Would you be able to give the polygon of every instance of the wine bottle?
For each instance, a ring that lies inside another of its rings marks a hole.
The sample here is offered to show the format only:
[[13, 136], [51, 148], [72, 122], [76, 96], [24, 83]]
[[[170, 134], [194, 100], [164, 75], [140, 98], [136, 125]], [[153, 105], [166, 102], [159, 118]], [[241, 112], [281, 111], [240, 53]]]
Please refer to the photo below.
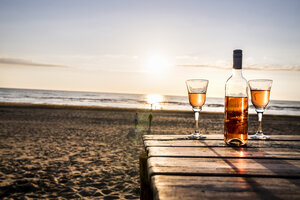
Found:
[[238, 49], [233, 51], [233, 65], [232, 74], [227, 81], [225, 85], [225, 99], [224, 134], [224, 140], [227, 145], [236, 146], [242, 146], [247, 144], [248, 138], [248, 85], [247, 80], [243, 77], [242, 72], [242, 50]]

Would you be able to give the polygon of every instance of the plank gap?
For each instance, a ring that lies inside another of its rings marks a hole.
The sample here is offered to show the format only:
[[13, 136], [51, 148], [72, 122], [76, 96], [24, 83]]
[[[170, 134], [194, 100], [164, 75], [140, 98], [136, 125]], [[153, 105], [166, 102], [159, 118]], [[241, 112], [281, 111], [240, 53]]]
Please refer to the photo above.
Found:
[[165, 172], [161, 173], [159, 172], [155, 172], [150, 174], [149, 175], [150, 178], [154, 176], [160, 175], [169, 176], [191, 176], [216, 177], [246, 177], [265, 178], [275, 178], [294, 179], [300, 179], [300, 175], [271, 175], [253, 174], [233, 174], [217, 173], [213, 174], [209, 173], [190, 173], [184, 172], [186, 173], [174, 172]]

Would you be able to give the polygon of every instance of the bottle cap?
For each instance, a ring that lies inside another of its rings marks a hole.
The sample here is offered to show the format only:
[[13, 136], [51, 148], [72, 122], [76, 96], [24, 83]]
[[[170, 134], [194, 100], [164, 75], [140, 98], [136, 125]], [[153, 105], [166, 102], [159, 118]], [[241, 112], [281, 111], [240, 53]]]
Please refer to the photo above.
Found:
[[242, 51], [241, 49], [237, 49], [233, 51], [233, 68], [236, 69], [242, 69]]
[[237, 49], [233, 51], [233, 56], [242, 56], [242, 50], [241, 49]]

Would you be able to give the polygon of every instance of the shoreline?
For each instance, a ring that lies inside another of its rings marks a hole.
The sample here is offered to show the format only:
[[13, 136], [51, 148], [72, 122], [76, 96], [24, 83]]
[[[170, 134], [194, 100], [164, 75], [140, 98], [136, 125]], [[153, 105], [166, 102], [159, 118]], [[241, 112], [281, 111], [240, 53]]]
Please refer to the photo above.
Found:
[[[24, 108], [37, 108], [56, 109], [62, 109], [81, 110], [89, 110], [108, 111], [150, 111], [150, 109], [133, 108], [117, 107], [96, 106], [92, 105], [73, 105], [53, 104], [44, 104], [24, 103], [0, 102], [0, 107]], [[165, 113], [168, 112], [174, 113], [172, 112], [185, 113], [190, 113], [193, 111], [181, 110], [169, 110], [157, 109], [153, 109], [152, 111], [157, 113], [161, 112]], [[201, 113], [212, 114], [224, 114], [221, 112], [213, 112], [201, 111]]]
[[[0, 107], [22, 108], [34, 108], [53, 109], [57, 109], [78, 110], [85, 110], [106, 111], [118, 111], [122, 112], [133, 111], [150, 111], [150, 109], [133, 108], [117, 107], [96, 106], [92, 105], [75, 105], [55, 104], [41, 104], [27, 103], [7, 102], [0, 102]], [[190, 110], [191, 111], [185, 110], [166, 110], [160, 109], [162, 110], [157, 110], [153, 109], [152, 112], [157, 113], [191, 113], [194, 111]], [[289, 115], [269, 114], [265, 114], [262, 116], [272, 116], [277, 117], [275, 116], [282, 117], [291, 117], [293, 118], [298, 116], [300, 120], [300, 115]], [[210, 114], [214, 115], [215, 114], [220, 115], [224, 115], [224, 112], [213, 112], [201, 111], [200, 114]], [[249, 113], [249, 115], [254, 116], [252, 115], [256, 116], [258, 114], [254, 113]]]

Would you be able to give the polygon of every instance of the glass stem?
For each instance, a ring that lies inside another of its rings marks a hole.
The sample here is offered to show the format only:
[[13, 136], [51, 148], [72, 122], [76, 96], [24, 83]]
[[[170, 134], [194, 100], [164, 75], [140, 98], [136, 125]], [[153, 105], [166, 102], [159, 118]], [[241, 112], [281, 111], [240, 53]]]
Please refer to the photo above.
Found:
[[196, 121], [195, 126], [195, 133], [196, 135], [199, 134], [199, 128], [198, 124], [199, 120], [199, 111], [195, 111], [195, 123]]
[[257, 134], [262, 135], [263, 134], [262, 127], [262, 122], [263, 112], [258, 112], [258, 124], [259, 122]]

